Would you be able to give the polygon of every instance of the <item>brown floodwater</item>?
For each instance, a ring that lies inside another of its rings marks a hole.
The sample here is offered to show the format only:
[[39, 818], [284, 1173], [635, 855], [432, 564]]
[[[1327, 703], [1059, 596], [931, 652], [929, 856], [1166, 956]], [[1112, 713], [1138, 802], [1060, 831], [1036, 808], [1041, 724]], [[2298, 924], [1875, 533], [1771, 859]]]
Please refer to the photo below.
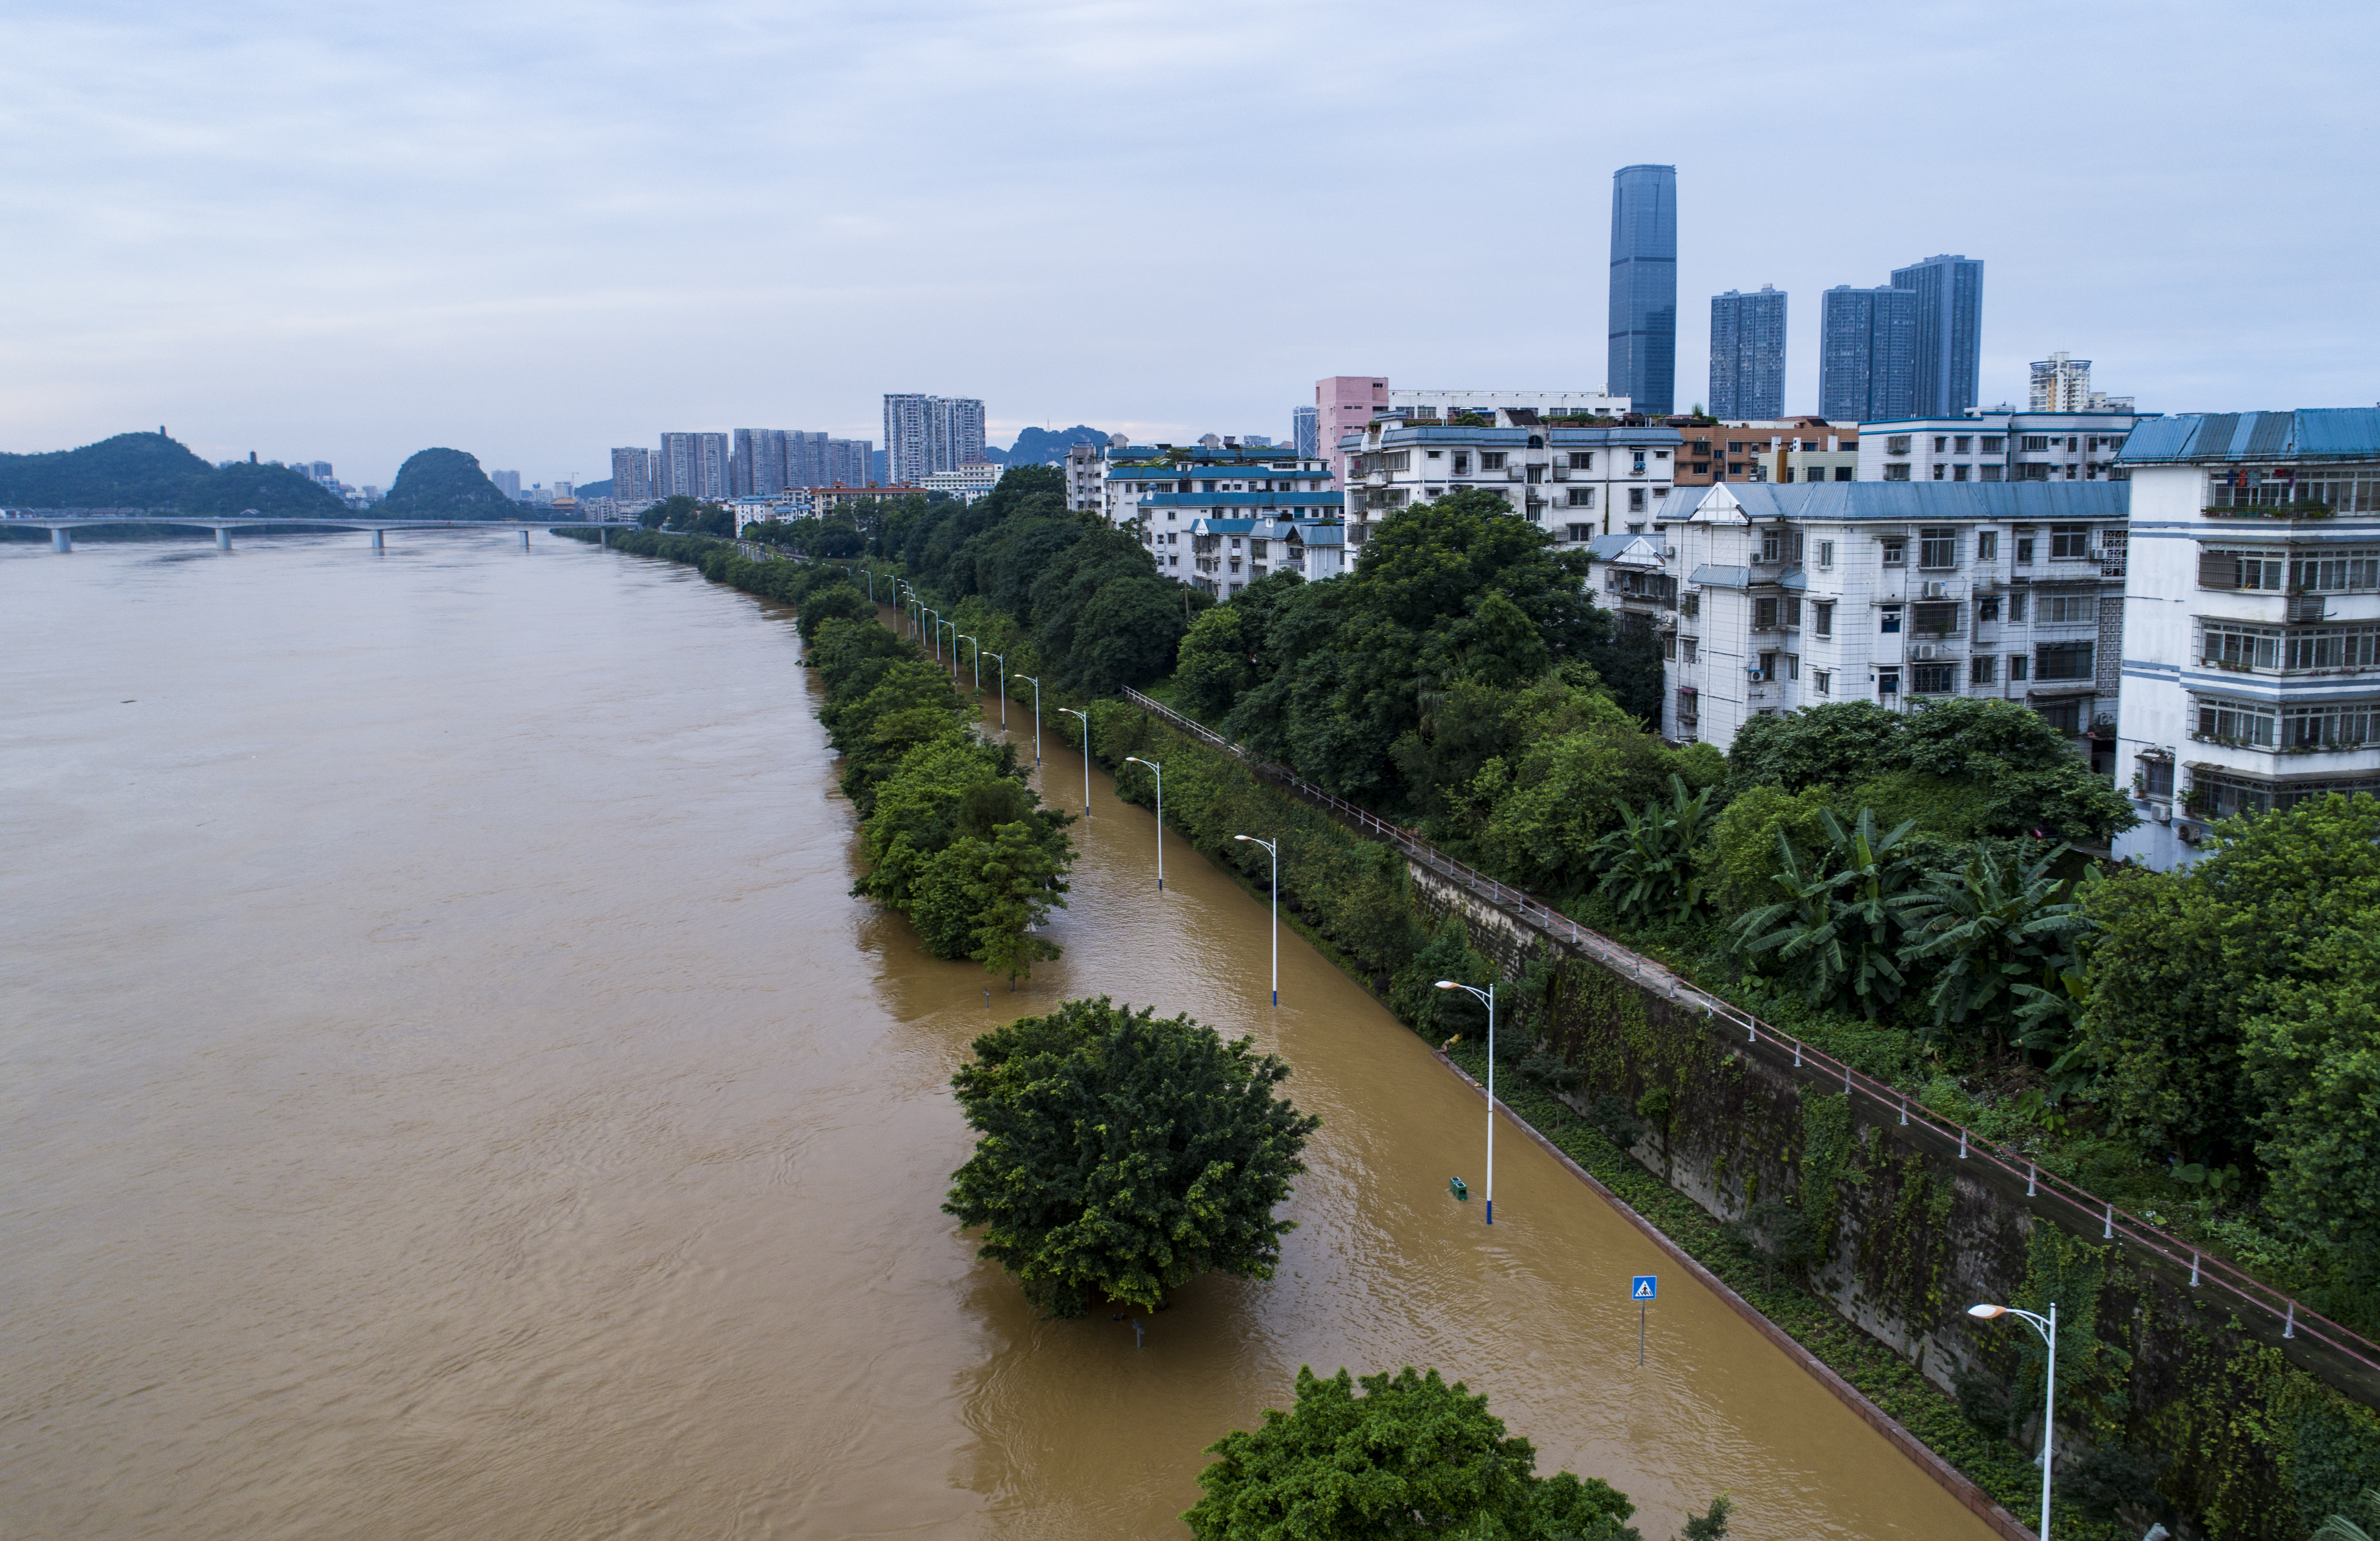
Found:
[[[1517, 1134], [1499, 1139], [1497, 1225], [1447, 1195], [1451, 1174], [1482, 1187], [1483, 1106], [1369, 997], [1285, 932], [1279, 1012], [1266, 1005], [1266, 910], [1176, 842], [1155, 891], [1152, 821], [1093, 772], [1094, 806], [1055, 964], [1013, 997], [973, 966], [925, 958], [904, 923], [851, 898], [855, 838], [784, 614], [672, 566], [545, 539], [420, 533], [373, 554], [361, 536], [249, 540], [229, 555], [199, 547], [0, 548], [0, 1535], [50, 1538], [1175, 1536], [1208, 1442], [1287, 1400], [1296, 1369], [1432, 1365], [1466, 1381], [1555, 1465], [1604, 1476], [1634, 1497], [1653, 1541], [1718, 1489], [1736, 1495], [1741, 1537], [1983, 1537], [1980, 1523]], [[1004, 1017], [1095, 992], [1193, 1015], [1287, 1057], [1295, 1100], [1323, 1116], [1277, 1279], [1196, 1281], [1148, 1324], [1039, 1321], [937, 1207], [969, 1143], [946, 1086], [973, 1037]], [[1063, 727], [1044, 723], [1048, 790], [1078, 808], [1083, 770]], [[1640, 1371], [1629, 1276], [1663, 1274]]]

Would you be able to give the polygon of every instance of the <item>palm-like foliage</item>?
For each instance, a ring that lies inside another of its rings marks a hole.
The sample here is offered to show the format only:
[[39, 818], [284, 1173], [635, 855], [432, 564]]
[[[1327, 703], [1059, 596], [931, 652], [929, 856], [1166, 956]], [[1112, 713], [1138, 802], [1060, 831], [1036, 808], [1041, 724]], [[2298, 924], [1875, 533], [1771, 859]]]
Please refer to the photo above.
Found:
[[1908, 819], [1879, 839], [1872, 809], [1863, 807], [1848, 831], [1830, 809], [1820, 816], [1828, 846], [1815, 869], [1804, 870], [1803, 861], [1779, 831], [1780, 883], [1792, 897], [1746, 913], [1734, 926], [1741, 945], [1751, 954], [1773, 953], [1778, 963], [1804, 979], [1813, 1005], [1854, 1008], [1872, 1018], [1899, 999], [1905, 981], [1898, 962], [1910, 911], [1925, 897], [1914, 888], [1921, 874], [1902, 849], [1917, 822]]
[[1596, 891], [1622, 912], [1639, 917], [1688, 921], [1703, 902], [1703, 880], [1695, 870], [1694, 851], [1703, 835], [1710, 789], [1688, 795], [1682, 776], [1672, 773], [1670, 805], [1664, 808], [1658, 799], [1648, 799], [1641, 815], [1619, 804], [1623, 827], [1603, 837], [1596, 849], [1605, 867]]
[[1935, 1031], [1980, 1020], [1999, 1035], [2028, 1008], [2038, 1018], [2049, 1013], [2037, 1002], [2026, 1009], [2018, 1003], [2043, 995], [2070, 964], [2071, 941], [2087, 925], [2077, 904], [2060, 900], [2066, 884], [2049, 875], [2052, 865], [2068, 849], [2062, 844], [2030, 861], [2001, 858], [1980, 848], [1961, 869], [1928, 873], [1924, 892], [1904, 915], [1910, 935], [1900, 961], [1928, 965], [1937, 971], [1930, 997]]
[[2380, 1491], [2367, 1488], [2350, 1507], [2352, 1513], [2334, 1513], [2310, 1536], [2310, 1541], [2374, 1541], [2374, 1533], [2380, 1533]]

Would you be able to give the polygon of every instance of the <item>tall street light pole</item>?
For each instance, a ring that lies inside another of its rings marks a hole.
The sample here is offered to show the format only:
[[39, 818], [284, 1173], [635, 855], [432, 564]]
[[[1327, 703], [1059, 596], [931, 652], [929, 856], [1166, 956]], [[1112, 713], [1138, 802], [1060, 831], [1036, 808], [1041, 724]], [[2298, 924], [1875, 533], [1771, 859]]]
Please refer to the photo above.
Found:
[[1162, 786], [1160, 763], [1135, 756], [1127, 756], [1126, 763], [1140, 763], [1149, 768], [1155, 773], [1156, 788], [1157, 844], [1157, 885], [1161, 892], [1164, 887], [1162, 859]]
[[1041, 718], [1039, 698], [1039, 680], [1035, 677], [1019, 674], [1014, 677], [1034, 685], [1035, 737], [1035, 763], [1038, 768], [1042, 763], [1041, 746]]
[[1488, 1013], [1488, 1050], [1487, 1170], [1486, 1224], [1493, 1224], [1493, 1187], [1494, 1176], [1493, 1155], [1496, 1103], [1494, 1086], [1495, 1062], [1494, 1037], [1495, 1010], [1493, 983], [1486, 991], [1455, 981], [1441, 980], [1435, 983], [1438, 989], [1464, 989], [1485, 1003]]
[[2005, 1316], [2018, 1317], [2030, 1324], [2046, 1343], [2048, 1354], [2042, 1450], [2038, 1461], [2042, 1470], [2040, 1525], [2037, 1535], [2041, 1541], [2049, 1541], [2051, 1483], [2054, 1445], [2057, 1330], [2057, 1304], [2050, 1303], [2046, 1318], [2027, 1311], [1991, 1304], [1976, 1304], [1968, 1309], [1969, 1316], [1986, 1320]]
[[991, 653], [987, 656], [991, 656], [1000, 666], [1001, 718], [1001, 727], [1005, 731], [1005, 706], [1007, 698], [1005, 692], [1005, 682], [1006, 678], [1004, 655], [1000, 653]]
[[938, 641], [941, 628], [948, 628], [953, 637], [953, 647], [950, 662], [954, 681], [956, 677], [956, 644], [957, 635], [954, 621], [938, 620]]
[[1278, 855], [1277, 842], [1237, 833], [1233, 838], [1238, 841], [1259, 844], [1268, 850], [1271, 857], [1271, 903], [1270, 906], [1271, 953], [1271, 1002], [1276, 1009], [1279, 1004], [1278, 974]]
[[973, 658], [974, 689], [978, 695], [980, 690], [980, 664], [981, 651], [978, 639], [972, 636], [954, 633], [954, 640], [966, 640], [970, 642]]
[[1091, 817], [1090, 797], [1090, 757], [1087, 719], [1087, 713], [1080, 710], [1061, 708], [1060, 711], [1077, 716], [1082, 721], [1084, 735], [1082, 748], [1085, 781], [1085, 819]]

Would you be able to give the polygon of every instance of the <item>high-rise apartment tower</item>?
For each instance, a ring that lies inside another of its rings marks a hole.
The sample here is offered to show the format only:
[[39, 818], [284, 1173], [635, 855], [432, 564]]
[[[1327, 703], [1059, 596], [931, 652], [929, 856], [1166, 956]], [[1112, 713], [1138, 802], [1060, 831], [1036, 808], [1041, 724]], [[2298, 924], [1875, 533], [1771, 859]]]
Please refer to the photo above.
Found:
[[1953, 418], [1979, 402], [1981, 306], [1985, 263], [1958, 255], [1938, 255], [1891, 273], [1892, 287], [1914, 292], [1916, 301], [1913, 360], [1914, 399], [1911, 415], [1919, 418]]
[[1783, 412], [1788, 296], [1765, 285], [1757, 293], [1746, 294], [1732, 290], [1712, 298], [1708, 411], [1722, 420], [1772, 419]]
[[611, 452], [613, 496], [617, 503], [645, 503], [653, 500], [653, 451], [637, 446], [613, 447]]
[[1611, 232], [1607, 391], [1629, 397], [1635, 411], [1659, 416], [1675, 410], [1676, 277], [1676, 171], [1673, 165], [1639, 164], [1622, 168], [1614, 174]]
[[1888, 286], [1865, 290], [1840, 285], [1822, 295], [1819, 416], [1836, 422], [1898, 421], [1915, 413], [1914, 357], [1917, 297], [1913, 291]]

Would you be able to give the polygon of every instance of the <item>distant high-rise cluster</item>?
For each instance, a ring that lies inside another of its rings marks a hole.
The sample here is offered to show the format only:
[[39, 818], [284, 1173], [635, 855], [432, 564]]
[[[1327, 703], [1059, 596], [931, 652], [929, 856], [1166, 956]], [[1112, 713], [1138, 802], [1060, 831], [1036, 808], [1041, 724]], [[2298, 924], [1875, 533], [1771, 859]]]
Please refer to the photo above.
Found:
[[2062, 350], [2030, 365], [2031, 374], [2028, 410], [2034, 412], [2131, 412], [2134, 408], [2133, 398], [2114, 396], [2091, 389], [2092, 360], [2073, 358]]
[[1826, 291], [1822, 319], [1820, 413], [1829, 419], [1870, 421], [1957, 417], [1979, 402], [1981, 305], [1984, 263], [1957, 255], [1945, 255], [1892, 271], [1890, 286], [1870, 290], [1840, 286]]
[[619, 504], [644, 504], [653, 501], [653, 451], [640, 446], [613, 447], [611, 454], [613, 497]]
[[520, 473], [516, 470], [493, 469], [487, 473], [489, 479], [509, 498], [518, 500], [521, 491]]
[[730, 438], [725, 432], [662, 432], [654, 463], [653, 497], [661, 499], [683, 495], [707, 501], [720, 501], [730, 495]]
[[1708, 411], [1726, 421], [1777, 419], [1783, 411], [1788, 297], [1768, 285], [1756, 293], [1745, 294], [1731, 290], [1712, 299]]
[[1674, 411], [1677, 303], [1676, 169], [1673, 165], [1639, 164], [1621, 168], [1614, 176], [1611, 231], [1607, 392], [1630, 398], [1634, 410], [1658, 416]]
[[1939, 255], [1892, 272], [1891, 285], [1916, 294], [1916, 322], [1913, 355], [1915, 387], [1915, 417], [1956, 417], [1979, 402], [1981, 305], [1984, 263], [1960, 255]]
[[963, 467], [985, 464], [985, 404], [978, 398], [947, 398], [911, 393], [887, 393], [882, 399], [887, 479], [895, 484], [922, 485], [927, 475], [956, 472]]

